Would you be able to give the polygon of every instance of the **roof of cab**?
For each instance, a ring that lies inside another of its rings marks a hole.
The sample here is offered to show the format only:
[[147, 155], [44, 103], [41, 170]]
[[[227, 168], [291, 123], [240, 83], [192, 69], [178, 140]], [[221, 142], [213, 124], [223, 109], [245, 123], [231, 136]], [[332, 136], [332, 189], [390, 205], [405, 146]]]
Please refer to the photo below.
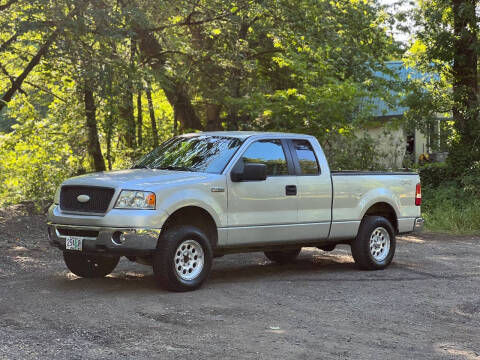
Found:
[[244, 139], [254, 136], [262, 136], [266, 135], [278, 137], [305, 137], [311, 135], [301, 134], [290, 133], [276, 132], [268, 132], [246, 131], [212, 131], [208, 132], [204, 132], [188, 133], [181, 136], [197, 136], [202, 135], [219, 136], [232, 137]]

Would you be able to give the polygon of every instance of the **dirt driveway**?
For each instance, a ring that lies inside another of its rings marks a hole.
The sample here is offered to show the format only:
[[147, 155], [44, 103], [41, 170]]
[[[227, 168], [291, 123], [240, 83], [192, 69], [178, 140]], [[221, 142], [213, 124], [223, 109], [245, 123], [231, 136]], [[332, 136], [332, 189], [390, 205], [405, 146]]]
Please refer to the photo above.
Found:
[[260, 254], [230, 255], [215, 260], [212, 273], [206, 284], [198, 291], [180, 294], [162, 291], [156, 287], [150, 268], [122, 260], [114, 273], [105, 279], [91, 280], [77, 278], [66, 270], [59, 251], [47, 247], [43, 216], [24, 216], [14, 211], [0, 212], [0, 359], [114, 359], [125, 358], [152, 359], [209, 359], [213, 358], [266, 359], [480, 359], [480, 238], [433, 235], [399, 238], [394, 264], [385, 271], [365, 272], [356, 270], [348, 247], [342, 246], [330, 253], [312, 248], [304, 249], [296, 263], [286, 266], [273, 265]]

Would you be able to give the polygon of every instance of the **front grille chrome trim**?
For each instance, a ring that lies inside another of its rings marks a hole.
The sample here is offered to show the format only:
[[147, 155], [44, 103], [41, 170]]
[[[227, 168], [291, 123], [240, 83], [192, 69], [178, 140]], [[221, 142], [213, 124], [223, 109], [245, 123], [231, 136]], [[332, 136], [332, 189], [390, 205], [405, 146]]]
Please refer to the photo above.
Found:
[[[66, 213], [79, 214], [98, 215], [102, 216], [107, 212], [110, 207], [115, 194], [115, 189], [110, 187], [104, 187], [81, 185], [65, 185], [61, 187], [60, 196], [60, 210]], [[79, 202], [78, 197], [82, 195], [90, 196], [90, 201], [86, 202]]]

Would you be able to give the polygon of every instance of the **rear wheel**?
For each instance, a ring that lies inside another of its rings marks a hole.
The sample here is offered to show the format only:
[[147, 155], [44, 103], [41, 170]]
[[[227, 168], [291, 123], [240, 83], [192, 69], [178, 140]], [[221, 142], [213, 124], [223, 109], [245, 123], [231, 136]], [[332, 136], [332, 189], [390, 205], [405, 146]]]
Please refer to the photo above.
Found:
[[97, 278], [104, 277], [113, 271], [119, 262], [119, 257], [110, 257], [98, 255], [89, 255], [65, 251], [63, 254], [65, 263], [69, 270], [77, 276], [87, 278]]
[[386, 268], [392, 261], [395, 251], [396, 244], [394, 228], [387, 218], [380, 216], [367, 216], [362, 221], [356, 238], [351, 244], [352, 255], [356, 263], [361, 269], [368, 270], [377, 270]]
[[165, 289], [178, 292], [195, 290], [205, 281], [211, 269], [213, 254], [209, 240], [202, 230], [194, 226], [186, 225], [180, 225], [166, 230], [161, 236], [154, 256], [153, 265], [154, 274], [160, 286]]
[[295, 260], [301, 251], [301, 247], [293, 249], [280, 251], [268, 251], [264, 252], [265, 256], [270, 260], [277, 263], [282, 264], [290, 263], [291, 262]]

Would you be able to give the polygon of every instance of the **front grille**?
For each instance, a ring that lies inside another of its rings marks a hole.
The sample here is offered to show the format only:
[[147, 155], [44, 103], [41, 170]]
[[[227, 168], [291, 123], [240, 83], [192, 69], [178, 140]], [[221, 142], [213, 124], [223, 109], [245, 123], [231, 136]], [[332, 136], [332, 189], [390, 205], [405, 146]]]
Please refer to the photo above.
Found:
[[[115, 190], [111, 188], [84, 186], [62, 186], [60, 194], [60, 208], [64, 211], [86, 212], [99, 213], [105, 213], [113, 197]], [[86, 202], [81, 202], [76, 198], [80, 195], [86, 195], [91, 199]]]
[[63, 236], [69, 236], [88, 237], [95, 238], [99, 235], [99, 231], [89, 230], [71, 229], [61, 228], [57, 228], [58, 233]]

